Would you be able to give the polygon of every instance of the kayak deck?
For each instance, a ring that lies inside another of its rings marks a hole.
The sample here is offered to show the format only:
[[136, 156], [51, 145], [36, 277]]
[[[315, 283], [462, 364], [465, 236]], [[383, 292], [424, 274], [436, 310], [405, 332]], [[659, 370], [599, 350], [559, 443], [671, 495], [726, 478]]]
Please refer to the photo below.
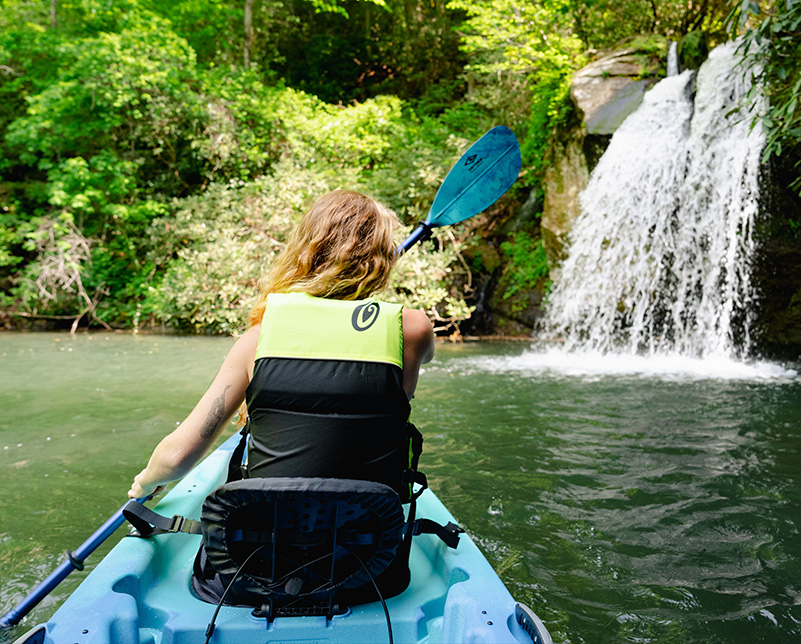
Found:
[[[143, 538], [127, 537], [121, 540], [44, 626], [43, 644], [179, 644], [202, 643], [216, 606], [197, 599], [190, 590], [191, 571], [201, 536], [178, 533]], [[522, 628], [515, 617], [517, 604], [472, 540], [463, 534], [457, 551], [448, 548], [434, 535], [423, 534], [414, 537], [410, 557], [411, 583], [405, 592], [386, 601], [395, 642], [430, 644], [457, 642], [506, 643], [550, 642], [550, 637], [533, 614]], [[376, 643], [389, 640], [387, 621], [380, 601], [351, 607], [345, 614], [332, 617], [280, 617], [271, 622], [253, 615], [250, 608], [222, 606], [210, 644], [239, 644], [246, 642]], [[204, 498], [224, 481], [228, 461], [239, 437], [232, 437], [172, 489], [154, 509], [164, 515], [177, 514], [198, 519]], [[444, 524], [454, 519], [432, 491], [426, 490], [418, 501], [418, 515]]]

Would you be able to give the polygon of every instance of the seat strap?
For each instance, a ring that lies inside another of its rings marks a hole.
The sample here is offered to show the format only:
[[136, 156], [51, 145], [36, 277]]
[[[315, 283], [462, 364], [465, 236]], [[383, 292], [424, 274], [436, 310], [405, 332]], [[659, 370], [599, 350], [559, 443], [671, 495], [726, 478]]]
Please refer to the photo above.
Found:
[[433, 534], [440, 538], [449, 548], [455, 549], [458, 547], [460, 535], [465, 532], [461, 527], [451, 522], [444, 526], [430, 519], [422, 518], [406, 524], [403, 531], [412, 535], [427, 534]]
[[[169, 517], [159, 514], [132, 500], [123, 508], [123, 515], [137, 531], [134, 536], [147, 537], [158, 534], [174, 533], [203, 534], [201, 521], [188, 519], [180, 515]], [[457, 549], [460, 535], [465, 531], [453, 522], [443, 525], [429, 519], [411, 519], [404, 525], [403, 534], [408, 538], [421, 534], [433, 534], [440, 538], [449, 548]], [[235, 531], [235, 540], [254, 540], [272, 543], [272, 537], [259, 532], [243, 531]], [[351, 543], [370, 543], [371, 536], [347, 532], [344, 540]], [[299, 534], [295, 536], [302, 542], [304, 536]], [[312, 535], [306, 535], [307, 540]]]
[[188, 519], [180, 515], [174, 515], [170, 518], [164, 516], [153, 511], [136, 501], [132, 500], [123, 509], [122, 514], [136, 530], [136, 536], [145, 537], [158, 534], [173, 533], [181, 532], [191, 534], [202, 534], [201, 521]]

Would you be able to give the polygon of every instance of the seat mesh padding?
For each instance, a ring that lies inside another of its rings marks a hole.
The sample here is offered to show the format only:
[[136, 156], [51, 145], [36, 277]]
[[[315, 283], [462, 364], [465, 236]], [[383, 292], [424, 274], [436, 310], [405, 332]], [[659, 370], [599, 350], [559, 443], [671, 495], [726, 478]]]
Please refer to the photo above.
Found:
[[204, 547], [207, 560], [226, 586], [249, 556], [251, 557], [237, 578], [227, 603], [242, 603], [259, 606], [267, 596], [281, 605], [293, 603], [319, 603], [371, 584], [370, 577], [377, 578], [394, 562], [401, 542], [404, 518], [398, 494], [388, 486], [370, 481], [311, 478], [261, 478], [231, 482], [220, 487], [205, 500], [202, 514]]

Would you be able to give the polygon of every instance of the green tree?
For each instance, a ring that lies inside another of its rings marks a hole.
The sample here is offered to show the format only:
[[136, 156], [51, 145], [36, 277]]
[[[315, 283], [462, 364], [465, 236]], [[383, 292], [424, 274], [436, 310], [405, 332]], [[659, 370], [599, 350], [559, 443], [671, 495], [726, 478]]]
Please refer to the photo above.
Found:
[[763, 156], [764, 161], [779, 157], [788, 158], [797, 171], [790, 187], [801, 195], [801, 110], [798, 105], [801, 94], [801, 3], [797, 0], [776, 0], [759, 3], [748, 0], [734, 3], [734, 8], [731, 15], [733, 31], [737, 33], [742, 32], [744, 53], [758, 60], [757, 73], [755, 77], [755, 91], [765, 92], [769, 100], [769, 105], [765, 113], [759, 116], [760, 124], [767, 131], [767, 141]]
[[277, 29], [271, 33], [256, 34], [256, 38], [270, 39], [271, 47], [259, 46], [260, 57], [253, 58], [263, 67], [269, 66], [291, 86], [312, 93], [329, 102], [360, 100], [382, 93], [391, 93], [407, 99], [426, 95], [441, 90], [442, 85], [456, 85], [456, 89], [448, 87], [450, 97], [459, 94], [457, 80], [464, 64], [464, 56], [459, 52], [457, 30], [463, 13], [448, 8], [446, 0], [388, 0], [378, 3], [355, 0], [343, 0], [338, 11], [321, 11], [318, 5], [301, 0], [291, 0], [282, 5], [286, 13], [274, 12]]
[[570, 10], [574, 18], [576, 33], [588, 48], [607, 48], [626, 38], [642, 34], [658, 34], [675, 40], [692, 31], [719, 32], [723, 30], [726, 18], [729, 12], [729, 0], [703, 0], [699, 2], [688, 2], [681, 0], [569, 0]]

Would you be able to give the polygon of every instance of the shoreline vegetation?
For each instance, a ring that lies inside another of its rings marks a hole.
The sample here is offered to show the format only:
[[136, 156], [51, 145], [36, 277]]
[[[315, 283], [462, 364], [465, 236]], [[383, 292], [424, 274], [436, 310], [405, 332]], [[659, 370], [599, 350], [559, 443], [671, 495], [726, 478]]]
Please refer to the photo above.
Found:
[[[62, 334], [67, 333], [71, 335], [90, 334], [139, 335], [149, 337], [165, 336], [170, 337], [193, 337], [179, 331], [168, 329], [109, 329], [80, 327], [74, 332], [67, 328], [57, 329], [16, 328], [0, 329], [0, 338], [4, 334]], [[469, 343], [512, 343], [535, 342], [534, 338], [530, 335], [521, 334], [517, 335], [492, 334], [482, 335], [463, 335], [455, 333], [448, 336], [436, 336], [434, 341], [438, 344]], [[236, 337], [240, 334], [236, 333], [230, 337]]]
[[[436, 231], [432, 240], [406, 254], [384, 297], [427, 312], [441, 338], [527, 338], [550, 285], [550, 268], [540, 229], [545, 169], [560, 126], [577, 116], [568, 95], [572, 76], [597, 52], [633, 42], [664, 63], [669, 40], [697, 42], [699, 31], [718, 41], [743, 32], [754, 54], [757, 41], [767, 45], [761, 85], [771, 93], [771, 110], [761, 121], [769, 133], [766, 159], [798, 159], [801, 110], [795, 110], [801, 55], [792, 55], [801, 3], [716, 1], [692, 5], [676, 0], [583, 3], [563, 0], [518, 6], [513, 0], [434, 0], [310, 0], [211, 3], [170, 0], [54, 0], [50, 3], [10, 0], [0, 17], [0, 329], [52, 327], [171, 331], [184, 334], [225, 335], [240, 329], [258, 278], [266, 272], [295, 222], [316, 196], [339, 187], [367, 192], [397, 212], [407, 233], [424, 216], [449, 167], [470, 144], [495, 124], [509, 125], [522, 143], [523, 171], [510, 192], [487, 212], [454, 228]], [[793, 214], [788, 230], [798, 238], [801, 225]], [[648, 64], [642, 73], [664, 75], [664, 69]]]

